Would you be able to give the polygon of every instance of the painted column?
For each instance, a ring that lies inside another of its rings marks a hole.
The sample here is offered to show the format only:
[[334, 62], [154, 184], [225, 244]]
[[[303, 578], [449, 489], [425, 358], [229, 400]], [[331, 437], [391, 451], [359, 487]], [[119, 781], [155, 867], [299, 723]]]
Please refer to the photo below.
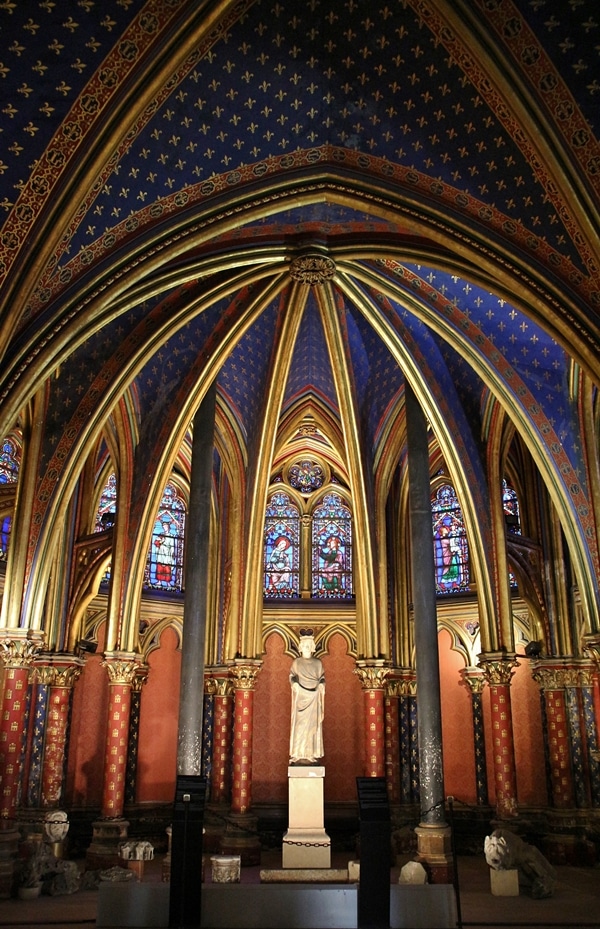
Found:
[[486, 682], [482, 673], [476, 668], [469, 667], [462, 670], [461, 674], [465, 685], [470, 689], [473, 723], [473, 738], [475, 761], [477, 804], [485, 807], [489, 802], [487, 776], [483, 706], [483, 690]]
[[35, 670], [36, 677], [40, 673], [48, 684], [47, 712], [41, 778], [41, 808], [52, 809], [59, 807], [62, 802], [67, 748], [67, 737], [73, 687], [81, 673], [83, 661], [70, 658], [66, 661], [50, 656], [45, 667]]
[[14, 820], [18, 800], [22, 771], [22, 761], [26, 735], [26, 717], [30, 671], [38, 652], [38, 642], [33, 637], [27, 636], [19, 637], [17, 630], [3, 630], [0, 640], [1, 651], [0, 656], [4, 669], [4, 683], [0, 716], [0, 820], [6, 823]]
[[400, 756], [399, 715], [399, 697], [401, 682], [395, 676], [385, 681], [384, 713], [385, 733], [385, 764], [387, 791], [390, 804], [396, 807], [401, 801], [400, 778], [401, 773]]
[[389, 667], [385, 667], [382, 660], [358, 661], [355, 672], [359, 678], [363, 692], [364, 720], [365, 768], [364, 777], [386, 777], [385, 727], [385, 711], [384, 707], [385, 685], [385, 680], [390, 671]]
[[550, 775], [551, 803], [556, 808], [572, 808], [574, 804], [573, 779], [572, 775], [567, 712], [564, 685], [564, 670], [560, 661], [560, 667], [547, 664], [535, 666], [532, 673], [533, 678], [541, 687], [546, 723], [545, 739]]
[[125, 798], [125, 777], [127, 758], [132, 686], [139, 664], [131, 658], [112, 657], [107, 655], [102, 664], [106, 667], [109, 678], [109, 694], [108, 723], [105, 747], [103, 793], [101, 815], [105, 818], [120, 818], [123, 813]]
[[597, 724], [594, 700], [594, 686], [595, 672], [593, 666], [582, 668], [581, 675], [581, 705], [589, 775], [591, 807], [596, 808], [600, 807], [600, 757]]
[[401, 803], [408, 804], [419, 803], [419, 763], [418, 740], [418, 718], [416, 696], [416, 683], [414, 670], [409, 668], [400, 670], [401, 677], [399, 703], [400, 774], [400, 785]]
[[86, 861], [88, 869], [105, 869], [118, 864], [118, 845], [126, 839], [129, 823], [123, 818], [131, 697], [131, 691], [136, 674], [141, 665], [132, 653], [107, 653], [102, 663], [107, 670], [109, 681], [109, 700], [107, 730], [105, 744], [101, 819], [93, 823], [93, 833], [92, 842], [86, 853]]
[[148, 678], [149, 669], [147, 665], [138, 665], [132, 681], [132, 686], [130, 696], [130, 710], [128, 734], [128, 744], [125, 780], [125, 803], [135, 803], [137, 790], [137, 774], [139, 739], [139, 731], [142, 689]]
[[234, 693], [233, 744], [233, 774], [231, 806], [227, 829], [222, 841], [223, 854], [240, 854], [244, 865], [260, 864], [260, 842], [257, 831], [257, 818], [251, 813], [252, 791], [253, 704], [256, 679], [262, 664], [261, 660], [245, 659], [236, 659], [230, 671]]
[[213, 748], [212, 757], [211, 802], [218, 804], [222, 804], [230, 801], [231, 794], [232, 734], [233, 704], [233, 683], [230, 677], [212, 676], [211, 682], [214, 689], [213, 706]]
[[0, 657], [3, 667], [3, 685], [0, 710], [0, 898], [10, 897], [12, 890], [14, 867], [20, 835], [15, 822], [16, 809], [21, 785], [23, 752], [25, 744], [30, 670], [42, 643], [42, 637], [23, 630], [5, 629], [0, 632]]
[[494, 768], [494, 778], [496, 790], [496, 808], [498, 819], [508, 820], [518, 815], [515, 760], [510, 691], [510, 681], [518, 662], [502, 653], [490, 653], [480, 656], [480, 664], [490, 692], [491, 716]]
[[413, 601], [416, 675], [417, 685], [421, 820], [416, 830], [418, 843], [418, 857], [429, 871], [430, 879], [433, 883], [449, 882], [453, 872], [450, 829], [445, 820], [445, 804], [443, 768], [440, 681], [438, 646], [434, 555], [431, 506], [428, 435], [426, 417], [410, 385], [405, 380], [405, 400], [408, 460], [411, 555], [411, 589]]

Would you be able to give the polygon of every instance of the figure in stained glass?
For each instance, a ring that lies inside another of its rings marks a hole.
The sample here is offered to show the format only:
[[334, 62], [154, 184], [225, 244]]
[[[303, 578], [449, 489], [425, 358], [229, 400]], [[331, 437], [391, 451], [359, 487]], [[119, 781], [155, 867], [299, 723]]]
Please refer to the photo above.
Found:
[[268, 585], [276, 590], [281, 590], [290, 586], [291, 574], [291, 542], [284, 534], [276, 539], [268, 560], [267, 568], [268, 576]]
[[285, 492], [278, 491], [270, 498], [266, 511], [264, 538], [264, 596], [268, 598], [292, 598], [299, 597], [299, 554], [300, 522], [298, 509]]
[[352, 597], [351, 544], [351, 525], [350, 512], [338, 494], [326, 494], [321, 505], [315, 508], [313, 515], [313, 570], [312, 595], [321, 598], [343, 598]]
[[469, 583], [468, 560], [466, 533], [459, 503], [452, 485], [445, 484], [439, 489], [432, 502], [432, 511], [436, 581], [437, 593], [454, 593], [468, 588]]
[[168, 484], [165, 489], [159, 510], [154, 525], [146, 569], [145, 586], [178, 591], [183, 590], [183, 562], [185, 523], [185, 504], [174, 485]]

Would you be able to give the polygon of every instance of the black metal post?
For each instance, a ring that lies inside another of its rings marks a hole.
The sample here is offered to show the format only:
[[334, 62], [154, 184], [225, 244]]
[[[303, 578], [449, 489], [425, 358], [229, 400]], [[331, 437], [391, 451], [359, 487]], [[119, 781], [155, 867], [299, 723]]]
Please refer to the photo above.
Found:
[[390, 841], [391, 829], [389, 803], [385, 778], [358, 777], [357, 782], [360, 828], [360, 874], [357, 899], [357, 929], [390, 929]]
[[178, 775], [177, 779], [171, 840], [171, 866], [169, 916], [169, 928], [174, 929], [190, 929], [201, 926], [202, 856], [203, 824], [206, 787], [206, 779], [198, 775]]

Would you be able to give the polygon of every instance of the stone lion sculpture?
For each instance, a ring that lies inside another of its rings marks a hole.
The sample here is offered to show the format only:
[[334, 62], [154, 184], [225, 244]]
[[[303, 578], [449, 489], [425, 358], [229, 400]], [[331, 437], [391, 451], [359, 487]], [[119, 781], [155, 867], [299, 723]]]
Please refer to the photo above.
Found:
[[496, 870], [506, 870], [517, 869], [519, 876], [519, 884], [528, 889], [532, 897], [536, 899], [552, 896], [556, 879], [556, 874], [554, 869], [538, 848], [525, 842], [517, 835], [507, 830], [501, 829], [496, 829], [484, 840], [484, 851], [486, 860], [489, 866]]

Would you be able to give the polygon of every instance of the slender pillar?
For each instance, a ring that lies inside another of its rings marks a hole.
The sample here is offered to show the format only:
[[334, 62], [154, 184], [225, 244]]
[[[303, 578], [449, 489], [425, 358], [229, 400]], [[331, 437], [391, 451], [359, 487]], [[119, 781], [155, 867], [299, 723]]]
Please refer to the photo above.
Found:
[[73, 686], [81, 673], [82, 661], [71, 657], [65, 659], [50, 657], [45, 667], [41, 670], [48, 684], [48, 708], [44, 744], [41, 780], [41, 807], [48, 809], [54, 809], [60, 806], [63, 795], [65, 765], [67, 750], [67, 736]]
[[118, 864], [118, 845], [127, 838], [129, 824], [123, 817], [125, 797], [125, 785], [132, 684], [140, 664], [132, 653], [107, 653], [101, 665], [106, 668], [109, 680], [109, 697], [107, 729], [105, 743], [101, 818], [92, 824], [92, 841], [86, 853], [86, 862], [89, 869], [106, 869]]
[[257, 818], [251, 813], [252, 795], [252, 762], [254, 690], [257, 676], [262, 663], [258, 660], [244, 659], [236, 659], [231, 670], [234, 693], [233, 750], [233, 775], [231, 809], [226, 832], [222, 841], [222, 850], [224, 854], [239, 854], [244, 865], [260, 864], [260, 843], [257, 831]]
[[461, 671], [464, 684], [470, 689], [473, 723], [473, 739], [475, 759], [476, 784], [477, 802], [478, 806], [485, 806], [489, 803], [486, 760], [483, 703], [482, 695], [485, 684], [485, 679], [482, 673], [476, 668], [466, 668]]
[[184, 599], [178, 728], [177, 781], [172, 836], [169, 927], [200, 926], [201, 886], [199, 863], [202, 852], [206, 780], [202, 775], [202, 755], [205, 647], [208, 606], [208, 576], [210, 553], [210, 528], [216, 398], [216, 380], [209, 388], [193, 419], [192, 455], [189, 506], [186, 536], [185, 567], [185, 595]]
[[570, 740], [570, 750], [572, 765], [574, 794], [576, 808], [585, 809], [590, 805], [589, 786], [586, 775], [586, 749], [582, 727], [582, 718], [580, 701], [581, 691], [581, 668], [579, 664], [574, 664], [565, 670], [565, 702]]
[[0, 720], [0, 819], [5, 822], [14, 821], [22, 771], [22, 761], [25, 738], [28, 687], [30, 672], [38, 651], [38, 643], [29, 636], [19, 636], [17, 630], [4, 630], [0, 642], [2, 650], [0, 655], [4, 668], [4, 684]]
[[571, 764], [567, 712], [564, 687], [564, 674], [561, 661], [561, 667], [545, 664], [535, 666], [532, 677], [540, 686], [544, 703], [547, 730], [544, 734], [550, 773], [551, 804], [558, 809], [572, 808], [574, 804], [573, 781]]
[[385, 710], [384, 706], [385, 690], [385, 680], [390, 671], [389, 667], [385, 667], [382, 660], [358, 661], [355, 671], [360, 680], [363, 692], [364, 719], [365, 761], [365, 777], [385, 777], [386, 769], [385, 736]]
[[391, 678], [386, 681], [384, 706], [385, 734], [385, 761], [387, 792], [390, 804], [395, 807], [401, 801], [400, 778], [401, 773], [400, 756], [399, 711], [399, 703], [400, 683], [397, 678]]
[[596, 809], [600, 806], [600, 766], [599, 743], [597, 732], [597, 725], [594, 701], [594, 671], [593, 667], [582, 669], [581, 682], [582, 723], [585, 735], [585, 739], [589, 776], [591, 806]]
[[430, 492], [428, 435], [426, 418], [409, 384], [405, 381], [405, 396], [408, 460], [412, 586], [418, 709], [421, 821], [416, 830], [418, 842], [418, 856], [429, 870], [432, 882], [448, 882], [452, 876], [452, 859], [450, 830], [445, 820], [445, 802], [443, 772], [441, 708], [434, 556]]
[[131, 699], [133, 680], [138, 666], [133, 660], [109, 656], [103, 662], [109, 677], [109, 695], [108, 722], [105, 748], [103, 789], [101, 814], [103, 818], [119, 818], [123, 815], [125, 792], [125, 774], [126, 770]]
[[231, 794], [232, 732], [233, 706], [233, 683], [229, 677], [223, 677], [219, 675], [212, 678], [214, 689], [214, 714], [211, 795], [211, 801], [216, 804], [229, 803]]
[[499, 820], [508, 820], [518, 815], [515, 759], [510, 690], [510, 683], [517, 661], [503, 653], [490, 653], [480, 656], [480, 664], [490, 692], [492, 736], [494, 765], [494, 777], [496, 789], [496, 811]]
[[148, 678], [149, 669], [147, 665], [138, 665], [132, 681], [132, 686], [130, 696], [130, 709], [127, 758], [125, 781], [125, 803], [133, 804], [136, 800], [140, 717], [142, 689]]
[[400, 773], [400, 784], [401, 804], [411, 804], [419, 802], [419, 763], [418, 738], [418, 718], [416, 698], [416, 682], [414, 670], [409, 668], [401, 671], [401, 680], [399, 702]]
[[7, 898], [11, 894], [15, 861], [18, 847], [19, 834], [14, 821], [21, 782], [23, 751], [25, 744], [29, 675], [42, 639], [24, 630], [7, 629], [0, 632], [0, 658], [4, 669], [0, 711], [0, 898]]
[[177, 772], [183, 775], [200, 775], [202, 768], [202, 747], [205, 643], [206, 637], [208, 573], [210, 550], [210, 522], [213, 464], [214, 430], [216, 399], [216, 384], [212, 384], [194, 418], [189, 513], [186, 536], [185, 575], [185, 597], [184, 601], [178, 737]]

